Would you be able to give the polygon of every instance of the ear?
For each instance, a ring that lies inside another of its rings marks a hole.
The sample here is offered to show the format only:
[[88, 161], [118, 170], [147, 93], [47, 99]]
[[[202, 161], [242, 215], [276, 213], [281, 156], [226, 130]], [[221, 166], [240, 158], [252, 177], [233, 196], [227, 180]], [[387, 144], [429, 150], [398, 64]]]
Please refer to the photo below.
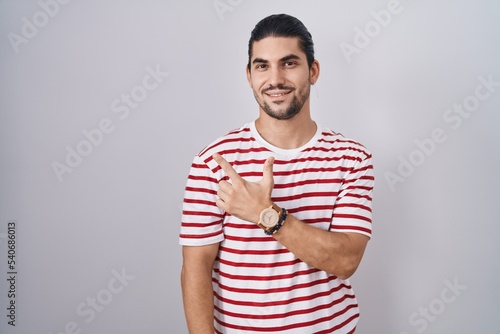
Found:
[[251, 78], [251, 72], [247, 64], [246, 66], [246, 72], [247, 80], [250, 86], [251, 87], [252, 87]]
[[320, 65], [318, 61], [316, 60], [314, 60], [311, 66], [310, 71], [310, 81], [311, 85], [315, 84], [317, 81], [319, 77], [320, 71]]

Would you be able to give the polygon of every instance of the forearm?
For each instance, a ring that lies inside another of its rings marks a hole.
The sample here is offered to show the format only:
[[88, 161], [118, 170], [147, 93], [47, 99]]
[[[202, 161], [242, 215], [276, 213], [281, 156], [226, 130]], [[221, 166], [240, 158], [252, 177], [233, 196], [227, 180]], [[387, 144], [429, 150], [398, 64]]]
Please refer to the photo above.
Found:
[[356, 270], [360, 262], [367, 242], [369, 238], [363, 235], [355, 233], [337, 233], [319, 229], [309, 225], [297, 219], [292, 215], [288, 215], [284, 225], [274, 236], [278, 242], [279, 242], [297, 257], [306, 263], [318, 269], [323, 270], [340, 278], [345, 279], [351, 276]]
[[214, 334], [214, 299], [212, 283], [212, 272], [214, 261], [218, 252], [218, 244], [211, 245], [190, 247], [191, 246], [183, 246], [183, 262], [181, 274], [181, 282], [185, 316], [190, 334]]
[[190, 334], [214, 334], [214, 324], [213, 326], [214, 316], [213, 291], [211, 278], [211, 274], [197, 268], [188, 269], [183, 266], [181, 277], [182, 291], [185, 315], [189, 331]]

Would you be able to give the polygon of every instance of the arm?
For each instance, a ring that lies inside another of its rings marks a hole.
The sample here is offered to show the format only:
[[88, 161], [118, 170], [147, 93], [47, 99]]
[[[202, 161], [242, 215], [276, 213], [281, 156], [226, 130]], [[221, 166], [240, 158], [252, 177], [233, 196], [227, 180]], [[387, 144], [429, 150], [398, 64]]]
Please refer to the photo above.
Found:
[[325, 271], [342, 279], [347, 279], [355, 272], [361, 260], [368, 241], [370, 237], [357, 233], [346, 233], [325, 231], [306, 224], [292, 216], [288, 215], [286, 220], [282, 227], [274, 236], [280, 243], [301, 260], [314, 267]]
[[181, 274], [181, 281], [184, 309], [189, 332], [192, 334], [214, 334], [214, 307], [213, 300], [212, 271], [213, 265], [219, 249], [219, 243], [203, 246], [183, 246], [183, 262]]
[[[356, 270], [362, 258], [369, 237], [355, 232], [349, 233], [325, 231], [308, 225], [289, 214], [283, 226], [273, 237], [301, 260], [318, 269], [323, 270], [342, 279], [350, 277]], [[228, 162], [216, 153], [213, 157], [230, 178], [232, 182], [220, 181], [218, 195], [220, 199], [216, 203], [218, 207], [242, 219], [256, 223], [258, 222], [260, 210], [272, 205], [271, 194], [274, 186], [272, 166], [274, 158], [270, 158], [264, 163], [263, 178], [258, 182], [248, 182], [241, 178]]]

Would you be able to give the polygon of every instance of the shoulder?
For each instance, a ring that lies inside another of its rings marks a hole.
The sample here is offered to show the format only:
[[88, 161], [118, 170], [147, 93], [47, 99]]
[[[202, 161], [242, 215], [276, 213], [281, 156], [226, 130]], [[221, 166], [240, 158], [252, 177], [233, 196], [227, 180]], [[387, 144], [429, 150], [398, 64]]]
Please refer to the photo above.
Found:
[[233, 130], [232, 130], [222, 136], [219, 137], [213, 141], [199, 152], [197, 155], [200, 158], [205, 161], [206, 159], [211, 157], [215, 153], [221, 153], [221, 155], [225, 151], [231, 150], [241, 146], [242, 143], [254, 141], [251, 132], [250, 124], [248, 123], [238, 128]]
[[371, 159], [372, 155], [369, 149], [368, 149], [362, 144], [358, 141], [352, 138], [346, 137], [340, 133], [332, 131], [332, 130], [326, 127], [321, 127], [321, 134], [319, 139], [318, 144], [324, 148], [329, 151], [335, 152], [338, 154], [351, 156], [356, 158], [356, 160], [362, 160]]
[[250, 122], [238, 128], [230, 131], [222, 136], [219, 137], [213, 141], [199, 152], [194, 158], [195, 165], [210, 169], [218, 177], [222, 177], [223, 175], [218, 175], [217, 171], [221, 170], [220, 169], [215, 161], [212, 157], [214, 153], [218, 153], [224, 157], [227, 161], [231, 162], [232, 159], [228, 158], [228, 156], [232, 156], [236, 153], [249, 150], [247, 149], [255, 144], [255, 138], [253, 137]]

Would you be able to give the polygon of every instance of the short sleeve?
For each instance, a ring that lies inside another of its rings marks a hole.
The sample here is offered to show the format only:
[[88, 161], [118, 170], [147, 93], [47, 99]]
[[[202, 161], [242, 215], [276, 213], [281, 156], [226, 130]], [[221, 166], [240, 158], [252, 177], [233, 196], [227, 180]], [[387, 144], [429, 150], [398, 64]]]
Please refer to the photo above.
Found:
[[374, 177], [372, 161], [372, 156], [365, 151], [365, 155], [357, 160], [347, 171], [344, 175], [343, 182], [333, 210], [333, 214], [331, 226], [331, 231], [340, 232], [357, 232], [371, 237], [372, 231], [372, 201], [374, 182]]
[[179, 244], [189, 246], [199, 246], [211, 244], [219, 242], [224, 239], [223, 228], [224, 212], [216, 206], [218, 183], [217, 179], [213, 172], [205, 162], [197, 155], [193, 160], [186, 184], [183, 203], [182, 220], [179, 238]]

